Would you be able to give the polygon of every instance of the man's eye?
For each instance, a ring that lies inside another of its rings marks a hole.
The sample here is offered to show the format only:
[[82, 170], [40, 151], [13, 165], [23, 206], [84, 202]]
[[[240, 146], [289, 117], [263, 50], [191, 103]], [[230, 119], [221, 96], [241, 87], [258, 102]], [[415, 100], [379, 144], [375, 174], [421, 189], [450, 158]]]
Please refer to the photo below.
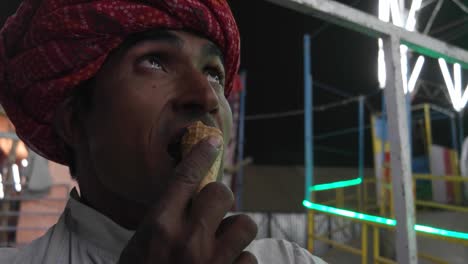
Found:
[[144, 67], [156, 70], [161, 70], [163, 69], [162, 65], [157, 57], [153, 56], [151, 56], [146, 58], [141, 61], [141, 65]]
[[219, 85], [223, 85], [223, 81], [224, 77], [223, 74], [218, 71], [207, 71], [206, 75], [209, 82], [213, 82], [219, 84]]

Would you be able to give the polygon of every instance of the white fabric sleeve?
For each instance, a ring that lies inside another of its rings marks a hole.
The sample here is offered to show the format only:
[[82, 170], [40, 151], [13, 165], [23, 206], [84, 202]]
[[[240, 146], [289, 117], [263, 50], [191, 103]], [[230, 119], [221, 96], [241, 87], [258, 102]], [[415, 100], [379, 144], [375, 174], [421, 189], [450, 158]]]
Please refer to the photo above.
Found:
[[257, 259], [259, 264], [327, 264], [323, 260], [310, 254], [307, 250], [294, 243], [289, 242], [284, 240], [268, 239], [254, 240], [245, 250], [248, 251], [255, 255]]
[[7, 263], [12, 264], [17, 263], [16, 260], [17, 255], [19, 251], [17, 249], [13, 248], [0, 248], [0, 263]]

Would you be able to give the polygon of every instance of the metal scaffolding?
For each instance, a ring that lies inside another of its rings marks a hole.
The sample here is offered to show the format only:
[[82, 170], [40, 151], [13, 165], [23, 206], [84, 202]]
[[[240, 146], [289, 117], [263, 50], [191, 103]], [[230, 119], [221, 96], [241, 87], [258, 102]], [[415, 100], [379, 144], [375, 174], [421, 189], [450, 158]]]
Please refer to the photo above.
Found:
[[[416, 243], [414, 198], [412, 193], [413, 185], [411, 171], [411, 158], [408, 151], [409, 147], [407, 104], [403, 88], [403, 82], [401, 73], [400, 48], [401, 43], [419, 53], [437, 59], [442, 58], [451, 63], [459, 63], [463, 68], [468, 69], [468, 52], [462, 49], [425, 35], [415, 32], [411, 32], [380, 20], [376, 17], [334, 1], [316, 0], [267, 0], [267, 1], [301, 13], [319, 18], [331, 23], [377, 38], [382, 38], [385, 52], [387, 56], [386, 61], [387, 77], [388, 81], [386, 87], [385, 92], [389, 129], [395, 133], [390, 133], [392, 182], [394, 193], [394, 203], [396, 214], [396, 235], [397, 263], [417, 264], [417, 247]], [[309, 77], [310, 73], [310, 67], [305, 67], [306, 87], [312, 85]], [[306, 124], [306, 141], [312, 139], [311, 124]], [[306, 165], [313, 163], [311, 151], [306, 148]], [[309, 197], [307, 186], [312, 184], [311, 171], [306, 176], [306, 196]], [[311, 93], [306, 93], [305, 97], [311, 97]], [[307, 48], [304, 53], [308, 56]]]

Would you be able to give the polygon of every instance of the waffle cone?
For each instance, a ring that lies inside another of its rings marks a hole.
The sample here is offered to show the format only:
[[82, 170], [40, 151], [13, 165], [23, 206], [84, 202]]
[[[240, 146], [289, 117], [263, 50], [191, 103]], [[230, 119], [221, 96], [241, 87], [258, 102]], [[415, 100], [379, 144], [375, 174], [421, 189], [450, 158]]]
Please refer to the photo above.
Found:
[[[181, 142], [181, 146], [182, 158], [185, 158], [194, 146], [202, 140], [210, 136], [216, 136], [221, 138], [222, 141], [223, 135], [221, 131], [214, 127], [205, 126], [202, 122], [198, 121], [188, 127], [186, 132], [182, 138]], [[209, 183], [216, 181], [220, 168], [223, 155], [223, 143], [221, 149], [214, 163], [210, 169], [208, 173], [203, 179], [200, 184], [198, 188], [198, 192]]]

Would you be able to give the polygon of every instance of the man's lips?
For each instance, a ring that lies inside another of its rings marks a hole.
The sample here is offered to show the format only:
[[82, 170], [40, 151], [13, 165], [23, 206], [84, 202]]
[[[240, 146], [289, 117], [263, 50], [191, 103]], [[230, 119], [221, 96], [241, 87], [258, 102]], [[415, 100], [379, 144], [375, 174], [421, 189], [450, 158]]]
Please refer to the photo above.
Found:
[[181, 142], [183, 137], [188, 130], [188, 127], [198, 121], [200, 121], [207, 126], [216, 127], [216, 123], [213, 119], [209, 118], [202, 118], [204, 119], [194, 120], [184, 125], [184, 126], [177, 128], [170, 138], [169, 143], [167, 149], [167, 151], [169, 155], [172, 159], [175, 167], [182, 159], [182, 157]]

